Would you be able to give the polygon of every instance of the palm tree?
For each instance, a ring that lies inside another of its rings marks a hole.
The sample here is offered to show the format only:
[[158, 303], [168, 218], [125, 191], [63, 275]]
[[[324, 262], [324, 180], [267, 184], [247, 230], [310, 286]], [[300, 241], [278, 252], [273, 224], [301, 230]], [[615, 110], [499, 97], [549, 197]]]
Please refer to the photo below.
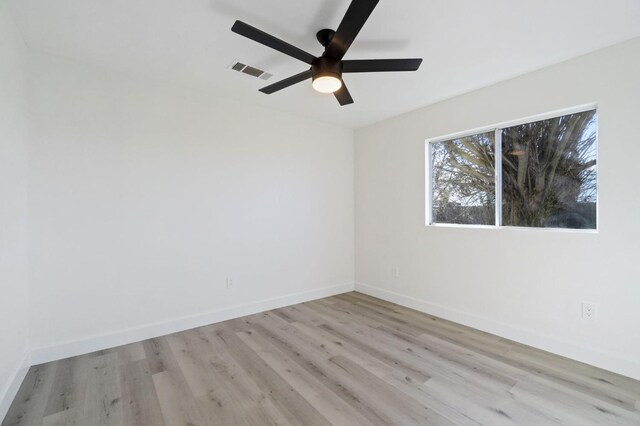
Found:
[[[588, 111], [502, 129], [502, 224], [511, 226], [595, 228], [596, 178], [596, 111]], [[490, 132], [439, 143], [432, 144], [434, 216], [437, 222], [494, 224], [495, 182], [495, 164], [494, 133]]]
[[505, 129], [502, 134], [503, 147], [502, 166], [503, 221], [504, 225], [543, 227], [541, 226], [586, 227], [595, 220], [596, 174], [596, 153], [595, 110], [581, 113], [568, 115], [553, 119], [530, 123]]

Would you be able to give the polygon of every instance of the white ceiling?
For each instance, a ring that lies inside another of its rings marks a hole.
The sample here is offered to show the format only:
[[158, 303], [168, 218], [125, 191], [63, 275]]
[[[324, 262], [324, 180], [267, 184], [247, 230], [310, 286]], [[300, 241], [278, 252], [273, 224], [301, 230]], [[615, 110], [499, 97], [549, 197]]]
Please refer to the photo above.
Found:
[[266, 82], [226, 69], [234, 59], [262, 68], [275, 75], [270, 83], [307, 69], [307, 65], [235, 34], [229, 30], [237, 18], [319, 56], [322, 50], [314, 35], [322, 27], [336, 29], [351, 0], [6, 0], [30, 48], [122, 71], [138, 77], [171, 82], [214, 91], [223, 96], [355, 128], [635, 37], [640, 36], [640, 0], [381, 0], [379, 4], [345, 58], [381, 58], [424, 57], [420, 71], [413, 73], [348, 74], [344, 78], [356, 103], [341, 108], [332, 96], [314, 92], [310, 83], [301, 83], [271, 96], [257, 92]]

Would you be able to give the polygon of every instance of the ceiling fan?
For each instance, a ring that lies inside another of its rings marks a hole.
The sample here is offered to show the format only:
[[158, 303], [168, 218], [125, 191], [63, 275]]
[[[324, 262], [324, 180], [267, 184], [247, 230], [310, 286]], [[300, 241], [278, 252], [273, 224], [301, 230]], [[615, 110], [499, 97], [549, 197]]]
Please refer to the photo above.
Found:
[[239, 20], [232, 25], [232, 31], [243, 36], [309, 64], [312, 68], [260, 89], [264, 94], [270, 94], [311, 78], [313, 88], [322, 93], [333, 93], [341, 106], [350, 104], [354, 102], [342, 78], [343, 73], [389, 72], [394, 71], [416, 71], [422, 62], [422, 58], [400, 59], [383, 59], [343, 60], [344, 56], [377, 4], [379, 0], [353, 0], [336, 31], [329, 29], [321, 29], [315, 36], [325, 49], [321, 56], [317, 57]]

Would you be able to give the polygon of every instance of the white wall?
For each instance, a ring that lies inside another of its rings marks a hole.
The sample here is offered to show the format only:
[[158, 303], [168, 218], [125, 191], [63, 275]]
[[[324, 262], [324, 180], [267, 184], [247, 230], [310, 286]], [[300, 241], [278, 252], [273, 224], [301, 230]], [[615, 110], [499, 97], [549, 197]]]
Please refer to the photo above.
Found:
[[[640, 157], [638, 121], [640, 113], [640, 38], [437, 104], [356, 131], [356, 287], [361, 290], [451, 319], [640, 379], [640, 205], [638, 172]], [[425, 139], [534, 115], [597, 101], [599, 108], [599, 230], [597, 234], [524, 230], [425, 227]], [[581, 301], [596, 302], [599, 306], [597, 323], [582, 322], [580, 315]], [[393, 278], [390, 269], [399, 266], [400, 276]]]
[[[185, 89], [164, 87], [46, 55], [30, 54], [30, 203], [31, 339], [37, 361], [45, 360], [162, 333], [258, 309], [353, 288], [354, 273], [353, 178], [353, 132], [300, 117], [244, 105]], [[227, 275], [236, 280], [234, 289], [225, 288]], [[260, 303], [247, 310], [242, 306], [275, 298], [280, 301]]]
[[28, 309], [27, 305], [28, 289], [27, 260], [27, 175], [28, 161], [25, 78], [24, 65], [25, 47], [18, 31], [11, 19], [4, 3], [0, 1], [0, 420], [3, 416], [22, 378], [21, 371], [28, 353], [27, 342]]

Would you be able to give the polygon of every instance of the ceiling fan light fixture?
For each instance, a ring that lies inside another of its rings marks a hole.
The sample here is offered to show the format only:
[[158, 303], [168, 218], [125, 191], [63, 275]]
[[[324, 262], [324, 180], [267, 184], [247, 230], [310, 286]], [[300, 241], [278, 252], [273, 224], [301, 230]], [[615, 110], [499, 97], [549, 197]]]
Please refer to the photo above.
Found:
[[339, 90], [342, 86], [342, 82], [340, 78], [335, 75], [330, 75], [320, 75], [313, 78], [312, 85], [315, 90], [321, 93], [333, 93]]
[[318, 57], [237, 19], [231, 29], [235, 33], [294, 58], [311, 66], [311, 68], [259, 89], [262, 93], [271, 94], [311, 78], [313, 88], [317, 91], [323, 93], [332, 93], [341, 106], [352, 104], [354, 101], [342, 77], [343, 72], [354, 73], [417, 71], [422, 61], [422, 58], [392, 59], [375, 59], [343, 60], [344, 56], [380, 0], [351, 0], [349, 7], [336, 30], [324, 28], [317, 32], [316, 38], [324, 48], [324, 52]]
[[315, 59], [312, 64], [312, 85], [315, 90], [321, 93], [334, 93], [343, 87], [342, 77], [342, 63], [338, 59], [323, 56]]

